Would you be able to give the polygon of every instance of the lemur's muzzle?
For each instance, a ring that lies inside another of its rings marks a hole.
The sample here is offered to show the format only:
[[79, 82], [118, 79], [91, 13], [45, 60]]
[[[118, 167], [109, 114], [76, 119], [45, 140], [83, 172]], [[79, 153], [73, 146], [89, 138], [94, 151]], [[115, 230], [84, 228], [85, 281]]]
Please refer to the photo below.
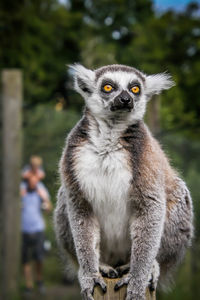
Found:
[[126, 110], [131, 111], [133, 107], [133, 98], [130, 96], [128, 92], [124, 91], [122, 91], [114, 100], [111, 106], [111, 111], [122, 110]]

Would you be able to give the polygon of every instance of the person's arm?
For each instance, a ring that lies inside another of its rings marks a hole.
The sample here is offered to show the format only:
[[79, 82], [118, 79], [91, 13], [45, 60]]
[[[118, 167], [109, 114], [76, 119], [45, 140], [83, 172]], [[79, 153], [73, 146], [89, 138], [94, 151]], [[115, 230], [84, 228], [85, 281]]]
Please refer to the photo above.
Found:
[[52, 210], [52, 204], [49, 198], [49, 195], [47, 191], [43, 186], [40, 185], [37, 187], [37, 191], [39, 195], [42, 200], [42, 206], [44, 209], [45, 210], [49, 212]]

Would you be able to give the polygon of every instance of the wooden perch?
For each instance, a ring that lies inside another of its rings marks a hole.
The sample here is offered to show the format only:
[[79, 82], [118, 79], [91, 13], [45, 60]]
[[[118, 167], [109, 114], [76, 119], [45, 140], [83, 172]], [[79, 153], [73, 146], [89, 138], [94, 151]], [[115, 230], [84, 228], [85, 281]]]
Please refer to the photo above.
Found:
[[[99, 286], [96, 286], [94, 290], [94, 300], [125, 300], [126, 292], [126, 286], [124, 286], [117, 291], [114, 291], [114, 287], [117, 282], [120, 279], [118, 278], [114, 279], [104, 278], [104, 280], [107, 285], [107, 292], [104, 294]], [[155, 292], [150, 292], [148, 288], [147, 287], [146, 294], [146, 300], [156, 300], [156, 296]]]

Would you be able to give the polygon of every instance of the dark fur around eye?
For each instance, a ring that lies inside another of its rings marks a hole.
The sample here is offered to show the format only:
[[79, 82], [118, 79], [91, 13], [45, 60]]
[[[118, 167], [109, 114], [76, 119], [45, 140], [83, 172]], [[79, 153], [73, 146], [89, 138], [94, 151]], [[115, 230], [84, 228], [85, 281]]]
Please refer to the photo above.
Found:
[[135, 93], [136, 96], [141, 94], [141, 84], [137, 81], [133, 81], [128, 84], [128, 89], [130, 92], [131, 88], [133, 88], [135, 86], [139, 87], [139, 91], [136, 95]]
[[110, 79], [104, 79], [101, 84], [101, 91], [106, 94], [106, 93], [110, 93], [110, 92], [106, 92], [104, 89], [105, 84], [106, 85], [108, 85], [112, 86], [113, 89], [111, 92], [113, 91], [113, 90], [117, 90], [118, 88], [117, 84], [112, 80]]

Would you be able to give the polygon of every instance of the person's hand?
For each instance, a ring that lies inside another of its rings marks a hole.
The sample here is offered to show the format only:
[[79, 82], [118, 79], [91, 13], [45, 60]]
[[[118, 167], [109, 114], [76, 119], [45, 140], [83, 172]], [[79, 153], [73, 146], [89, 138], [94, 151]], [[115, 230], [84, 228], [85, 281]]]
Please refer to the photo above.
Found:
[[48, 212], [50, 212], [52, 209], [52, 205], [49, 199], [49, 198], [48, 194], [44, 188], [39, 187], [38, 189], [37, 187], [37, 191], [39, 195], [42, 200], [42, 209], [43, 209]]
[[42, 207], [43, 210], [47, 212], [51, 212], [52, 208], [52, 204], [51, 204], [50, 200], [46, 201], [43, 200]]

